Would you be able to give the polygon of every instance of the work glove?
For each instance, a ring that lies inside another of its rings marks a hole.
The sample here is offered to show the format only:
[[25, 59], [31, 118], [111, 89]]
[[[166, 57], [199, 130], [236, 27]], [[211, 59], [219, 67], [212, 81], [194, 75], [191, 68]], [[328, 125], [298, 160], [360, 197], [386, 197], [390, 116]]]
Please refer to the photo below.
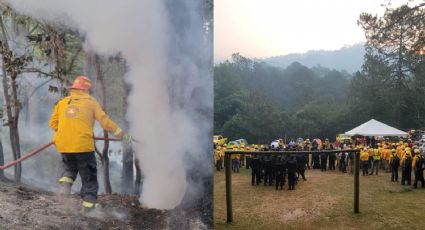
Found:
[[122, 140], [125, 142], [123, 143], [130, 144], [132, 143], [132, 136], [126, 133], [122, 136]]

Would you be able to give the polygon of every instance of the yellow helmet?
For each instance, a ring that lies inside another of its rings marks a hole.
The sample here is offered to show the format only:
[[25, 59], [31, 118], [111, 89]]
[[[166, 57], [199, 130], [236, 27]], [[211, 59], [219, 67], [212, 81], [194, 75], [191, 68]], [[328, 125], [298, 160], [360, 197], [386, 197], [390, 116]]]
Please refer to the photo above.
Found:
[[227, 147], [227, 144], [223, 144], [223, 147]]

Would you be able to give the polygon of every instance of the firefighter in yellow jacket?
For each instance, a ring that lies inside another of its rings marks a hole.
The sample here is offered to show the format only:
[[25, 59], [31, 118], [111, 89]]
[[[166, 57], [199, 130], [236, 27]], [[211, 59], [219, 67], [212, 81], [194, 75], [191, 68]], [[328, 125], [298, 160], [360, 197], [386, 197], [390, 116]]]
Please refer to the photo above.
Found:
[[70, 88], [70, 95], [60, 100], [56, 105], [53, 113], [51, 117], [49, 126], [55, 131], [54, 137], [54, 141], [57, 151], [62, 154], [63, 170], [62, 175], [59, 181], [61, 188], [60, 192], [63, 194], [69, 194], [73, 183], [76, 179], [78, 173], [80, 175], [82, 183], [80, 194], [83, 200], [83, 207], [88, 208], [94, 208], [98, 206], [97, 203], [98, 183], [97, 178], [97, 167], [95, 155], [95, 146], [93, 136], [93, 131], [94, 121], [97, 120], [104, 129], [114, 134], [114, 136], [121, 138], [127, 143], [131, 143], [131, 136], [125, 134], [119, 126], [113, 122], [103, 110], [95, 98], [90, 96], [89, 91], [92, 86], [91, 80], [84, 76], [78, 76]]

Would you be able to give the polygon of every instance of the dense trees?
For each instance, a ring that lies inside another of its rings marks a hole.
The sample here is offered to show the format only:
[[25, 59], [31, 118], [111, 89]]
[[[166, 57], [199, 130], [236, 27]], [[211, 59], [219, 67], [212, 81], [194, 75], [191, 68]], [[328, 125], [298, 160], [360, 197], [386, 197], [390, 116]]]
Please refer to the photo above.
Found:
[[[333, 135], [341, 125], [335, 123], [340, 120], [336, 119], [344, 110], [350, 83], [348, 74], [320, 67], [310, 69], [296, 62], [285, 69], [281, 69], [262, 63], [255, 62], [235, 53], [231, 62], [227, 61], [216, 66], [214, 70], [214, 89], [215, 97], [214, 112], [215, 132], [224, 134], [232, 139], [246, 137], [250, 142], [263, 143], [277, 137], [283, 137], [287, 135], [292, 137], [301, 136], [319, 136]], [[329, 127], [330, 123], [335, 128], [322, 128]]]

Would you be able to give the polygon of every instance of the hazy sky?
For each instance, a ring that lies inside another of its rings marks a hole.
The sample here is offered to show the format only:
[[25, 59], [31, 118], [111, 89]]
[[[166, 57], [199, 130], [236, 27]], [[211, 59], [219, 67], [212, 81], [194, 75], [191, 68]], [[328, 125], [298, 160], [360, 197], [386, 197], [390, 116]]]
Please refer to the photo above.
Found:
[[[385, 9], [380, 5], [389, 1], [387, 0], [214, 0], [214, 53], [216, 61], [221, 61], [229, 58], [232, 53], [238, 52], [247, 57], [264, 57], [305, 52], [309, 50], [334, 50], [346, 46], [365, 41], [363, 30], [356, 24], [361, 12], [367, 12], [382, 15]], [[392, 5], [397, 6], [408, 1], [406, 0], [392, 0]]]

